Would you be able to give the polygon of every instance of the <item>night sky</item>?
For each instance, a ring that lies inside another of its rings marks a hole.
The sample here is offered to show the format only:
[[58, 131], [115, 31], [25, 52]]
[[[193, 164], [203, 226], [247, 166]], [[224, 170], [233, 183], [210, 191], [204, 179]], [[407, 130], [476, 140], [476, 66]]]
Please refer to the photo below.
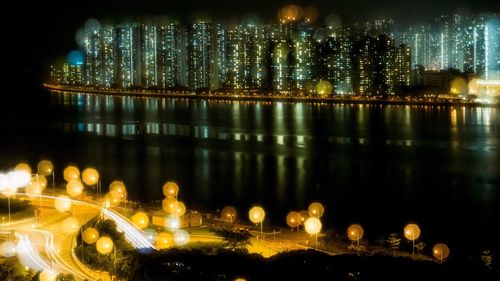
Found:
[[19, 73], [23, 73], [37, 79], [43, 79], [40, 74], [47, 71], [47, 67], [57, 56], [63, 56], [76, 47], [74, 36], [75, 31], [89, 18], [95, 18], [106, 21], [116, 22], [141, 16], [169, 15], [182, 21], [188, 21], [196, 15], [209, 16], [216, 20], [225, 19], [236, 19], [252, 13], [267, 21], [274, 19], [279, 8], [287, 4], [297, 4], [303, 6], [315, 6], [319, 10], [320, 20], [332, 13], [338, 15], [344, 21], [361, 20], [371, 17], [390, 16], [397, 20], [410, 21], [422, 21], [444, 13], [448, 14], [457, 11], [483, 11], [500, 12], [500, 1], [484, 0], [384, 0], [377, 1], [367, 0], [346, 0], [342, 1], [328, 0], [306, 1], [281, 1], [259, 0], [248, 1], [244, 0], [228, 1], [165, 0], [161, 1], [145, 0], [116, 0], [106, 1], [89, 0], [85, 1], [68, 1], [64, 4], [49, 3], [45, 1], [33, 4], [22, 1], [16, 1], [11, 9], [3, 7], [2, 11], [3, 33], [13, 39], [14, 44], [2, 44], [8, 48], [5, 62], [14, 70], [8, 80], [20, 79]]

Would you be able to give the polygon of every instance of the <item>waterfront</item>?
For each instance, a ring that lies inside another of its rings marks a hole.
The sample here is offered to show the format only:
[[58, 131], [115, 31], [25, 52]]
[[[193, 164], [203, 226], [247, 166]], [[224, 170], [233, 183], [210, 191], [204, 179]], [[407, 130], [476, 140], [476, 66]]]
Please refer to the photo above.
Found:
[[38, 114], [9, 123], [5, 128], [0, 168], [11, 166], [21, 160], [35, 162], [44, 157], [51, 158], [58, 167], [74, 161], [82, 166], [93, 165], [101, 171], [105, 186], [114, 179], [124, 179], [132, 199], [146, 201], [161, 199], [161, 185], [167, 180], [176, 180], [183, 190], [182, 199], [194, 207], [204, 210], [214, 210], [229, 204], [236, 205], [246, 220], [246, 212], [251, 204], [260, 203], [267, 209], [270, 219], [265, 222], [284, 226], [287, 211], [305, 209], [312, 200], [322, 200], [327, 210], [323, 220], [327, 227], [343, 230], [349, 223], [358, 222], [365, 226], [367, 238], [374, 240], [391, 232], [399, 232], [408, 221], [417, 221], [423, 229], [422, 240], [430, 244], [444, 240], [456, 253], [466, 256], [470, 254], [478, 255], [484, 247], [498, 249], [499, 193], [499, 127], [500, 113], [497, 108], [434, 106], [400, 106], [198, 100], [124, 97], [39, 93], [45, 97], [36, 105]]

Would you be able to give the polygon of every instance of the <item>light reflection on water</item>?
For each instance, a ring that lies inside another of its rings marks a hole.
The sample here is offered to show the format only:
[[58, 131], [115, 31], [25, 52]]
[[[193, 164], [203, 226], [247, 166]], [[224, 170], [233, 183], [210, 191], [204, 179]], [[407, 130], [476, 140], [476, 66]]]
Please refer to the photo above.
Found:
[[[269, 218], [273, 223], [284, 225], [284, 216], [292, 209], [304, 209], [311, 200], [321, 200], [327, 207], [325, 225], [340, 229], [353, 222], [362, 223], [373, 238], [395, 232], [409, 220], [417, 220], [426, 231], [426, 242], [444, 241], [461, 248], [460, 241], [490, 245], [499, 237], [500, 192], [499, 113], [497, 108], [430, 106], [393, 106], [307, 103], [227, 101], [120, 97], [73, 94], [52, 94], [52, 106], [63, 111], [62, 115], [48, 121], [47, 131], [65, 134], [61, 137], [50, 139], [51, 143], [66, 145], [64, 138], [77, 137], [69, 139], [72, 153], [57, 156], [54, 162], [75, 162], [81, 165], [95, 165], [109, 181], [121, 177], [129, 186], [132, 199], [155, 200], [161, 197], [161, 184], [167, 180], [177, 180], [181, 187], [181, 197], [192, 206], [209, 209], [219, 209], [228, 204], [238, 206], [243, 214], [252, 203], [262, 203], [268, 210]], [[50, 147], [37, 147], [35, 142], [34, 147], [44, 155], [59, 154]], [[477, 237], [477, 229], [485, 230], [488, 234], [472, 242], [470, 237]], [[456, 225], [467, 225], [462, 234], [455, 231]]]

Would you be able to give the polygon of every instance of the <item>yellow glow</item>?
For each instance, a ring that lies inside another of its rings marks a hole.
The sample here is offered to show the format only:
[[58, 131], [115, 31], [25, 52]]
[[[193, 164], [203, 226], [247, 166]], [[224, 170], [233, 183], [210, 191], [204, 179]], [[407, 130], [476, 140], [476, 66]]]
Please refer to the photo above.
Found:
[[104, 198], [105, 203], [106, 202], [109, 202], [110, 206], [117, 206], [120, 202], [121, 201], [120, 198], [114, 196], [110, 193], [107, 193]]
[[162, 203], [162, 207], [165, 212], [169, 214], [173, 213], [175, 209], [177, 202], [178, 201], [174, 198], [173, 197], [169, 198], [163, 199]]
[[317, 83], [316, 87], [317, 93], [320, 95], [326, 95], [331, 94], [333, 89], [332, 85], [329, 81], [325, 80], [321, 80]]
[[92, 244], [99, 240], [99, 234], [97, 230], [95, 228], [91, 227], [87, 227], [83, 232], [82, 236], [85, 243], [90, 244]]
[[125, 184], [121, 181], [113, 181], [109, 186], [109, 192], [112, 196], [121, 199], [119, 200], [124, 200], [126, 197], [126, 188]]
[[179, 189], [178, 185], [174, 182], [168, 182], [163, 185], [163, 193], [165, 197], [177, 197], [179, 190]]
[[78, 180], [80, 176], [80, 172], [78, 168], [74, 166], [69, 166], [65, 168], [63, 172], [63, 176], [66, 181], [69, 182], [72, 180]]
[[166, 232], [160, 232], [157, 237], [156, 243], [156, 247], [159, 249], [165, 249], [171, 247], [173, 240], [172, 236], [170, 233]]
[[282, 22], [287, 22], [300, 20], [302, 16], [302, 10], [300, 6], [294, 5], [287, 5], [279, 10], [278, 13], [277, 18]]
[[60, 195], [62, 196], [58, 196], [55, 201], [55, 207], [57, 211], [62, 212], [66, 212], [70, 210], [71, 206], [71, 202], [69, 197], [64, 195]]
[[322, 204], [317, 202], [314, 202], [310, 204], [308, 208], [308, 212], [309, 216], [314, 217], [320, 218], [324, 213], [324, 208]]
[[31, 180], [26, 187], [26, 195], [29, 197], [34, 197], [39, 195], [42, 193], [42, 189], [40, 184], [38, 182]]
[[177, 201], [173, 209], [172, 215], [177, 216], [179, 217], [184, 215], [186, 211], [186, 208], [184, 203], [180, 201]]
[[113, 250], [114, 244], [111, 238], [105, 236], [98, 239], [96, 243], [96, 248], [99, 253], [104, 254], [108, 254], [112, 252]]
[[52, 162], [51, 162], [47, 160], [43, 160], [38, 163], [37, 168], [38, 174], [45, 176], [48, 176], [52, 174], [54, 168]]
[[313, 234], [311, 235], [317, 234], [321, 231], [322, 225], [321, 221], [318, 218], [314, 217], [310, 217], [304, 222], [305, 229], [308, 234]]
[[143, 212], [140, 211], [133, 215], [132, 220], [137, 227], [141, 229], [142, 229], [146, 228], [149, 224], [149, 219], [148, 215], [144, 212]]
[[0, 244], [0, 257], [12, 257], [16, 255], [16, 243], [15, 243], [11, 241], [5, 241]]
[[46, 177], [40, 175], [36, 176], [36, 175], [31, 178], [32, 183], [33, 182], [35, 182], [39, 183], [42, 190], [43, 192], [47, 186], [48, 182], [46, 178]]
[[30, 174], [32, 173], [31, 167], [26, 163], [20, 163], [17, 165], [16, 166], [14, 170], [17, 171], [24, 171]]
[[302, 222], [301, 216], [300, 213], [293, 211], [292, 211], [288, 213], [286, 219], [287, 225], [291, 227], [292, 228], [298, 227]]
[[264, 220], [265, 216], [265, 212], [263, 208], [258, 206], [253, 206], [249, 211], [249, 218], [251, 222], [256, 223], [260, 223]]
[[442, 243], [437, 243], [433, 248], [433, 254], [435, 258], [441, 261], [446, 260], [444, 259], [448, 258], [450, 250], [449, 249], [447, 245]]
[[468, 89], [466, 80], [464, 78], [460, 78], [460, 77], [452, 80], [450, 84], [450, 93], [453, 94], [463, 94], [467, 93], [467, 89]]
[[309, 212], [307, 210], [303, 210], [299, 212], [301, 219], [301, 223], [303, 224], [309, 217]]
[[79, 180], [70, 180], [66, 185], [66, 190], [69, 196], [74, 197], [78, 196], [82, 194], [84, 188], [82, 184]]
[[92, 168], [87, 168], [83, 171], [82, 175], [82, 179], [84, 183], [90, 186], [96, 185], [99, 179], [99, 174], [96, 169]]
[[363, 228], [358, 224], [353, 224], [348, 227], [347, 234], [349, 239], [353, 241], [357, 241], [363, 238], [364, 232]]
[[226, 221], [229, 222], [235, 222], [237, 216], [237, 212], [235, 208], [231, 206], [227, 206], [223, 208], [221, 212], [221, 219]]
[[184, 230], [177, 230], [174, 234], [174, 241], [177, 246], [182, 246], [186, 245], [189, 241], [189, 234]]
[[62, 224], [63, 232], [68, 233], [68, 234], [76, 232], [79, 228], [79, 224], [78, 220], [74, 217], [69, 217], [64, 220]]
[[478, 79], [473, 79], [469, 82], [468, 86], [469, 94], [478, 94], [479, 92], [479, 90]]
[[418, 239], [420, 235], [420, 231], [421, 233], [419, 226], [415, 224], [408, 224], [404, 229], [404, 235], [406, 238], [407, 239], [411, 241]]
[[57, 273], [55, 271], [51, 270], [44, 270], [40, 273], [39, 277], [39, 281], [55, 281], [57, 277]]

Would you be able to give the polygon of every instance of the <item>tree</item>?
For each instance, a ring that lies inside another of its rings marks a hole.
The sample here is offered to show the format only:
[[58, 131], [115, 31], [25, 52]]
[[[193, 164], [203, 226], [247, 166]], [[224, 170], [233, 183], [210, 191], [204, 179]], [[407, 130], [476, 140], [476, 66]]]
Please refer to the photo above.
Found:
[[486, 250], [482, 252], [481, 259], [486, 267], [489, 269], [492, 269], [493, 258], [490, 250]]
[[391, 233], [389, 237], [386, 241], [389, 245], [393, 252], [394, 257], [396, 254], [396, 252], [399, 248], [401, 241], [401, 239], [399, 238], [397, 233]]
[[234, 230], [227, 229], [223, 229], [215, 230], [215, 233], [223, 239], [226, 244], [226, 247], [234, 251], [235, 250], [241, 250], [245, 248], [246, 246], [250, 244], [249, 238], [250, 240], [251, 235], [248, 230], [241, 228], [238, 229]]
[[60, 274], [56, 277], [56, 281], [75, 281], [75, 279], [73, 275], [71, 274]]

